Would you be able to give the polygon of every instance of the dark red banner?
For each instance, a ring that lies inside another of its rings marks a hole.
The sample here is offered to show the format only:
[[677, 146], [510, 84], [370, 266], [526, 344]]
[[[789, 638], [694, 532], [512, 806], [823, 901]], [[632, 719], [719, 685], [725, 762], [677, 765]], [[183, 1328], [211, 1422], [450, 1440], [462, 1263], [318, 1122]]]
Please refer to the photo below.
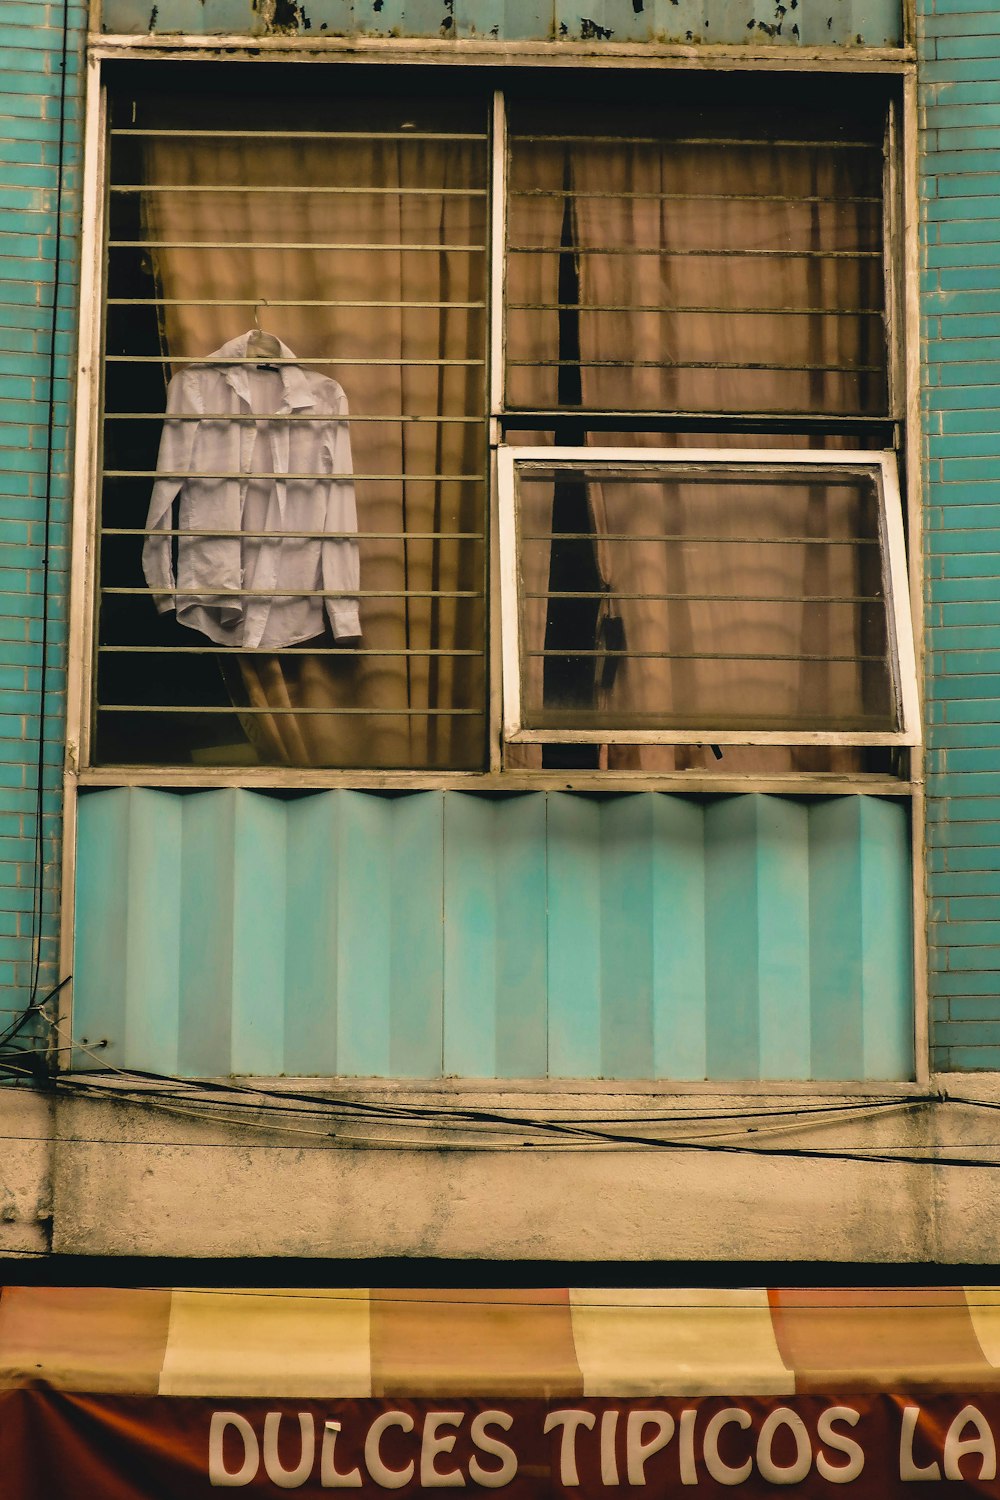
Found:
[[340, 1489], [362, 1500], [440, 1490], [496, 1491], [512, 1500], [609, 1500], [625, 1492], [655, 1496], [772, 1496], [783, 1491], [860, 1500], [976, 1494], [1000, 1497], [996, 1451], [1000, 1433], [1000, 1395], [915, 1397], [888, 1395], [625, 1400], [441, 1399], [228, 1400], [184, 1397], [74, 1395], [42, 1388], [0, 1392], [0, 1500], [202, 1500], [222, 1489], [240, 1489], [249, 1497], [293, 1492], [315, 1498]]

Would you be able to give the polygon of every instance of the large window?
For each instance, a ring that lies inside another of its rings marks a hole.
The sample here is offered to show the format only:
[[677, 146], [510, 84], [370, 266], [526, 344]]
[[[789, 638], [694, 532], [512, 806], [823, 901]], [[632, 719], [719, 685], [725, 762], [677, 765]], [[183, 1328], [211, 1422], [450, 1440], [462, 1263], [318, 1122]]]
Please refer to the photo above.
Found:
[[256, 766], [431, 771], [708, 768], [893, 769], [915, 735], [913, 656], [905, 605], [905, 544], [894, 464], [901, 440], [893, 308], [892, 108], [881, 85], [853, 88], [848, 110], [824, 81], [671, 75], [552, 80], [540, 105], [536, 78], [394, 73], [319, 67], [197, 69], [124, 76], [110, 94], [103, 407], [90, 762], [104, 765]]

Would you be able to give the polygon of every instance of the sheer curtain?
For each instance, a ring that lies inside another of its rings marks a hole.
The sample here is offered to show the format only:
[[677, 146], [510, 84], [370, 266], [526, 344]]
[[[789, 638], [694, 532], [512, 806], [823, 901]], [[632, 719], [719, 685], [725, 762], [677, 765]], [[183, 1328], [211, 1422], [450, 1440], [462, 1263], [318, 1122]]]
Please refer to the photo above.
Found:
[[261, 303], [260, 324], [288, 344], [303, 363], [337, 379], [348, 396], [360, 532], [362, 637], [359, 652], [240, 654], [226, 663], [225, 674], [250, 707], [314, 712], [246, 714], [244, 721], [264, 762], [363, 767], [475, 767], [483, 764], [485, 729], [483, 311], [485, 257], [471, 248], [485, 243], [484, 146], [480, 141], [379, 138], [360, 132], [349, 138], [152, 136], [147, 152], [147, 183], [199, 186], [200, 192], [147, 192], [144, 212], [163, 304], [163, 338], [168, 358], [203, 357], [253, 324], [254, 303]]

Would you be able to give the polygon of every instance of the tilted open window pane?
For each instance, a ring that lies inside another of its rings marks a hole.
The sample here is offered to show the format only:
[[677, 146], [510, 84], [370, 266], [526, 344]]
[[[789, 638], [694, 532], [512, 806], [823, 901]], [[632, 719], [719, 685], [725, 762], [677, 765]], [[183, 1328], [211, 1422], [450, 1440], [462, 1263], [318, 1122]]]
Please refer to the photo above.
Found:
[[[916, 741], [916, 690], [899, 495], [893, 455], [712, 450], [506, 449], [500, 451], [500, 525], [503, 598], [505, 723], [509, 740], [657, 743], [908, 744]], [[572, 513], [587, 520], [572, 532], [561, 525], [567, 491], [576, 492]]]

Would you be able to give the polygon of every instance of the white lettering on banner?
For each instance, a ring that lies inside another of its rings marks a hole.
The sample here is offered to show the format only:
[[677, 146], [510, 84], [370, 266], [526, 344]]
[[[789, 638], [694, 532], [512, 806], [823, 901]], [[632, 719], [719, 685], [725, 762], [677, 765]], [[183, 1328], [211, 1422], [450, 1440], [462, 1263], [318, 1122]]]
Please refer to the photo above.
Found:
[[698, 1479], [694, 1453], [694, 1436], [697, 1413], [695, 1409], [686, 1409], [681, 1413], [679, 1443], [680, 1472], [682, 1485], [697, 1485]]
[[[250, 1423], [238, 1413], [223, 1411], [212, 1413], [209, 1440], [209, 1478], [211, 1487], [238, 1487], [250, 1484], [256, 1476], [259, 1465], [260, 1456], [258, 1440]], [[243, 1443], [244, 1454], [243, 1463], [238, 1470], [230, 1471], [225, 1468], [223, 1449], [225, 1431], [229, 1426], [238, 1432]]]
[[744, 1464], [734, 1467], [724, 1462], [719, 1454], [718, 1443], [720, 1432], [726, 1425], [735, 1425], [744, 1430], [752, 1425], [752, 1418], [744, 1409], [731, 1407], [718, 1412], [709, 1422], [704, 1436], [704, 1461], [711, 1477], [721, 1484], [734, 1485], [744, 1482], [750, 1475], [752, 1468], [752, 1461], [749, 1457]]
[[298, 1464], [291, 1470], [283, 1468], [279, 1456], [279, 1436], [282, 1412], [268, 1412], [265, 1417], [263, 1451], [265, 1470], [269, 1479], [279, 1488], [292, 1489], [302, 1487], [311, 1473], [315, 1457], [315, 1436], [314, 1421], [311, 1413], [298, 1413], [300, 1430], [300, 1454]]
[[832, 1464], [821, 1446], [817, 1455], [816, 1468], [821, 1477], [833, 1483], [848, 1483], [858, 1478], [863, 1470], [865, 1461], [864, 1451], [858, 1442], [833, 1428], [834, 1422], [845, 1422], [855, 1427], [860, 1419], [860, 1414], [856, 1409], [845, 1406], [835, 1406], [826, 1409], [820, 1414], [817, 1425], [817, 1436], [820, 1444], [847, 1456], [848, 1462], [844, 1464]]
[[[991, 1429], [980, 1411], [972, 1405], [966, 1405], [957, 1415], [949, 1426], [944, 1449], [944, 1476], [950, 1480], [963, 1480], [959, 1462], [963, 1454], [970, 1453], [980, 1454], [981, 1459], [979, 1474], [971, 1476], [981, 1481], [990, 1481], [996, 1478], [997, 1463], [995, 1443]], [[975, 1427], [977, 1436], [964, 1440], [961, 1435], [970, 1424]]]
[[[645, 1486], [645, 1461], [664, 1448], [673, 1436], [675, 1425], [673, 1417], [665, 1411], [631, 1411], [627, 1417], [626, 1434], [627, 1479], [630, 1486]], [[647, 1441], [643, 1441], [643, 1431], [649, 1427], [656, 1427], [656, 1433]]]
[[[812, 1452], [809, 1434], [801, 1417], [790, 1408], [780, 1407], [771, 1412], [766, 1419], [758, 1437], [756, 1453], [757, 1466], [762, 1477], [770, 1483], [777, 1485], [789, 1485], [801, 1482], [808, 1474], [812, 1465]], [[792, 1464], [782, 1466], [774, 1461], [772, 1450], [775, 1435], [780, 1427], [786, 1427], [793, 1435], [796, 1447], [796, 1457]]]
[[[861, 1405], [806, 1403], [776, 1406], [755, 1400], [714, 1408], [697, 1404], [672, 1412], [651, 1406], [601, 1402], [595, 1410], [565, 1406], [521, 1418], [504, 1409], [407, 1410], [348, 1404], [353, 1434], [342, 1433], [340, 1421], [310, 1410], [260, 1410], [250, 1417], [232, 1409], [212, 1411], [208, 1436], [208, 1480], [211, 1487], [290, 1491], [312, 1484], [323, 1490], [397, 1491], [415, 1484], [422, 1490], [449, 1488], [504, 1489], [519, 1475], [520, 1448], [514, 1431], [517, 1419], [533, 1465], [524, 1472], [547, 1475], [565, 1491], [584, 1489], [591, 1499], [603, 1492], [652, 1488], [661, 1496], [670, 1485], [739, 1487], [749, 1481], [785, 1491], [807, 1483], [814, 1470], [818, 1481], [840, 1486], [857, 1481], [871, 1459], [880, 1472], [894, 1460], [885, 1449], [888, 1417], [897, 1413], [900, 1483], [949, 1483], [958, 1489], [937, 1491], [941, 1496], [997, 1481], [997, 1435], [980, 1406], [949, 1402], [944, 1412], [937, 1397], [924, 1408], [889, 1396], [868, 1427], [878, 1452], [865, 1448]], [[542, 1436], [550, 1438], [548, 1464], [536, 1469]]]
[[576, 1457], [576, 1439], [578, 1430], [581, 1426], [589, 1430], [594, 1428], [597, 1419], [593, 1413], [578, 1409], [565, 1409], [549, 1413], [546, 1417], [542, 1433], [547, 1434], [559, 1427], [563, 1428], [560, 1455], [560, 1480], [563, 1485], [577, 1487], [580, 1483]]
[[413, 1461], [408, 1462], [401, 1471], [387, 1468], [381, 1457], [380, 1444], [383, 1434], [389, 1427], [398, 1426], [406, 1433], [413, 1432], [414, 1420], [408, 1413], [397, 1411], [388, 1411], [376, 1418], [369, 1429], [365, 1442], [365, 1462], [372, 1479], [383, 1488], [394, 1489], [403, 1487], [412, 1480], [415, 1470]]
[[602, 1483], [607, 1487], [617, 1487], [620, 1483], [615, 1450], [615, 1445], [619, 1415], [617, 1410], [609, 1409], [602, 1414], [600, 1429], [600, 1458]]
[[341, 1423], [328, 1419], [324, 1425], [321, 1449], [320, 1483], [322, 1488], [360, 1487], [363, 1482], [360, 1470], [356, 1467], [346, 1473], [340, 1473], [336, 1467], [336, 1441], [341, 1429]]
[[498, 1410], [487, 1410], [476, 1415], [471, 1424], [470, 1435], [474, 1444], [481, 1452], [501, 1459], [500, 1469], [485, 1469], [474, 1453], [469, 1459], [469, 1474], [474, 1483], [487, 1488], [500, 1488], [510, 1483], [517, 1473], [517, 1458], [513, 1448], [487, 1432], [488, 1427], [497, 1426], [508, 1432], [513, 1424], [513, 1417], [508, 1413]]
[[434, 1461], [437, 1456], [451, 1452], [455, 1445], [457, 1433], [439, 1434], [438, 1428], [446, 1424], [456, 1428], [462, 1421], [465, 1413], [450, 1411], [427, 1413], [423, 1429], [420, 1458], [420, 1485], [425, 1488], [448, 1487], [465, 1487], [465, 1479], [461, 1471], [455, 1468], [442, 1471], [437, 1468]]
[[920, 1407], [908, 1406], [903, 1409], [901, 1427], [899, 1465], [900, 1479], [905, 1482], [928, 1481], [938, 1481], [941, 1477], [940, 1467], [935, 1460], [926, 1465], [917, 1465], [913, 1456], [913, 1438], [921, 1413]]

